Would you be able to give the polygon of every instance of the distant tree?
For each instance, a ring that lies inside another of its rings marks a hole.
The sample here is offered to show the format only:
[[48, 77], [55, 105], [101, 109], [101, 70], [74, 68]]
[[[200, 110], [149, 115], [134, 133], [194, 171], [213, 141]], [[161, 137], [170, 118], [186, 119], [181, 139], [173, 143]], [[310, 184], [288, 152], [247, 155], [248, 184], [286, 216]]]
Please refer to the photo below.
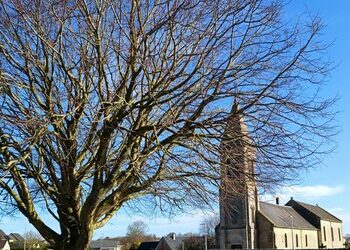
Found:
[[44, 249], [45, 245], [46, 246], [45, 242], [43, 238], [39, 233], [33, 231], [29, 231], [24, 234], [26, 248], [27, 250], [31, 250]]
[[154, 236], [148, 235], [147, 233], [149, 229], [146, 223], [140, 220], [136, 221], [135, 221], [129, 225], [128, 224], [127, 230], [126, 237], [123, 238], [122, 242], [124, 246], [125, 249], [133, 250], [137, 249], [141, 242], [154, 239]]
[[18, 241], [10, 242], [11, 249], [18, 250], [24, 250], [22, 249], [31, 250], [38, 250], [45, 249], [47, 248], [47, 244], [43, 238], [39, 233], [32, 231], [27, 231], [23, 236], [24, 240], [22, 241]]
[[[35, 0], [0, 0], [0, 212], [10, 213], [15, 209], [23, 214], [49, 244], [58, 250], [86, 250], [95, 230], [102, 227], [123, 207], [146, 213], [158, 211], [172, 214], [189, 206], [207, 208], [217, 200], [221, 167], [236, 168], [221, 161], [220, 143], [224, 140], [233, 141], [242, 140], [257, 150], [255, 178], [263, 188], [293, 180], [301, 170], [314, 166], [331, 147], [332, 137], [333, 99], [322, 98], [318, 92], [330, 68], [325, 45], [319, 41], [323, 26], [320, 18], [301, 17], [295, 22], [283, 18], [284, 3], [277, 0], [220, 0], [214, 1], [192, 0]], [[228, 116], [239, 115], [244, 117], [252, 140], [238, 136], [224, 137]], [[45, 220], [49, 216], [58, 222], [59, 228], [55, 229]], [[231, 112], [232, 100], [241, 105]], [[42, 217], [41, 210], [47, 215]]]
[[205, 249], [205, 237], [197, 234], [191, 234], [193, 233], [189, 234], [185, 237], [184, 238], [181, 245], [180, 245], [178, 250], [201, 250]]
[[200, 234], [203, 235], [207, 235], [207, 238], [208, 248], [215, 248], [215, 230], [216, 226], [220, 223], [220, 218], [218, 214], [212, 214], [214, 215], [207, 216], [204, 218], [202, 220], [200, 224]]
[[344, 238], [345, 240], [345, 247], [346, 249], [350, 249], [350, 234], [346, 234]]
[[145, 234], [149, 231], [148, 226], [146, 223], [141, 220], [136, 220], [138, 221], [135, 221], [127, 227], [127, 232], [126, 236], [129, 237], [134, 237], [135, 239], [139, 239], [147, 235]]
[[202, 235], [206, 234], [209, 236], [215, 237], [215, 228], [220, 222], [220, 218], [219, 214], [213, 214], [203, 218], [200, 224], [200, 232]]

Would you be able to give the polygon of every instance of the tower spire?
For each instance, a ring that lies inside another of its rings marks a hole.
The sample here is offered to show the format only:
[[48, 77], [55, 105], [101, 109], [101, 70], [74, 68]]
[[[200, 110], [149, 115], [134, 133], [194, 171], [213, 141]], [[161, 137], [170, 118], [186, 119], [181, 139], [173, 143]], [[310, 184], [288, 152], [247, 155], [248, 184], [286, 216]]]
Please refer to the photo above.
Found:
[[238, 103], [235, 98], [230, 114], [228, 115], [226, 127], [221, 144], [221, 158], [222, 166], [221, 177], [220, 204], [220, 248], [226, 249], [239, 248], [247, 248], [251, 249], [256, 247], [256, 231], [255, 220], [257, 205], [256, 187], [254, 177], [254, 171], [255, 153], [251, 147], [252, 143]]

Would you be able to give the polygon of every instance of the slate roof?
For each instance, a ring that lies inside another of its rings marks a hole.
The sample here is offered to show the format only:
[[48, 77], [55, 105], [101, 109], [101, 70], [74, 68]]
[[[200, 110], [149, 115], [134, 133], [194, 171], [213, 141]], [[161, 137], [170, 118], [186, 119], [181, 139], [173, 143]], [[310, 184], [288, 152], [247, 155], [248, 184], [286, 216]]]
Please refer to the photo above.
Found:
[[118, 247], [116, 246], [121, 245], [119, 241], [114, 239], [103, 239], [101, 240], [94, 240], [90, 242], [90, 247], [93, 249], [100, 249], [101, 247], [101, 246], [106, 248], [111, 247]]
[[268, 203], [264, 202], [260, 202], [260, 212], [272, 223], [277, 227], [286, 228], [291, 228], [292, 224], [291, 217], [289, 216], [293, 216], [293, 227], [297, 229], [299, 229], [318, 230], [300, 215], [291, 207], [287, 206], [282, 206]]
[[160, 241], [152, 241], [148, 242], [142, 242], [138, 248], [138, 250], [154, 250], [157, 246], [159, 242]]
[[289, 206], [293, 206], [293, 202], [297, 203], [298, 204], [308, 210], [312, 213], [318, 217], [323, 220], [334, 222], [338, 222], [341, 223], [342, 221], [322, 208], [317, 205], [312, 205], [298, 201], [292, 199], [285, 205]]
[[175, 250], [180, 249], [180, 247], [184, 239], [183, 237], [175, 237], [175, 240], [173, 239], [169, 236], [165, 236], [164, 238], [163, 236], [163, 240], [167, 243], [170, 248], [170, 249]]
[[20, 234], [16, 233], [10, 233], [8, 236], [10, 240], [19, 241], [24, 241], [24, 239]]
[[3, 239], [7, 239], [7, 234], [3, 231], [0, 229], [0, 240]]
[[7, 240], [5, 239], [1, 239], [0, 242], [0, 249], [4, 248], [7, 242]]

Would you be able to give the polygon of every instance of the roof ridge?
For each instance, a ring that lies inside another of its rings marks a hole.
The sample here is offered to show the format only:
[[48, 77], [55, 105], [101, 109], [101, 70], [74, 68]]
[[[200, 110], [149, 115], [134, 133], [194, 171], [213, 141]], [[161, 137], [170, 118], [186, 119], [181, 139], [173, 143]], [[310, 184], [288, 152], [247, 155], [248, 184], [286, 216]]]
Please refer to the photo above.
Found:
[[280, 207], [281, 207], [294, 210], [295, 211], [292, 207], [283, 205], [280, 205], [268, 202], [264, 201], [259, 201], [259, 203], [262, 203], [275, 206]]
[[[342, 220], [341, 220], [337, 217], [331, 213], [329, 212], [325, 209], [317, 204], [315, 205], [299, 201], [295, 200], [293, 200], [303, 206], [305, 208], [309, 210], [311, 210], [304, 206], [309, 206], [320, 209], [324, 212], [332, 217], [333, 217], [339, 221], [342, 222]], [[320, 216], [316, 214], [312, 211], [309, 211], [315, 214], [316, 216], [321, 218], [322, 220], [321, 216]], [[324, 217], [323, 219], [325, 219]]]

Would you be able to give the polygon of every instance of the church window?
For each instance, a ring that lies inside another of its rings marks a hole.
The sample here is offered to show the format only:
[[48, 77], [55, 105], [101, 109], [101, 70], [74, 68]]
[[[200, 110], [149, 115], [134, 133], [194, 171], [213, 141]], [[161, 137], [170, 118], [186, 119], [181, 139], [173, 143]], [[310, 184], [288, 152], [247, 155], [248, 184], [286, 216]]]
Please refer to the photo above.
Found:
[[299, 247], [298, 239], [298, 235], [296, 233], [296, 247]]
[[289, 240], [287, 238], [287, 234], [285, 234], [285, 248], [288, 248], [288, 244], [287, 240]]
[[327, 241], [326, 234], [326, 229], [324, 225], [323, 227], [324, 241]]
[[339, 241], [341, 241], [341, 232], [339, 227], [338, 230]]
[[308, 247], [308, 238], [306, 234], [305, 237], [305, 246]]
[[331, 227], [331, 236], [333, 242], [334, 240], [334, 236], [333, 227]]

